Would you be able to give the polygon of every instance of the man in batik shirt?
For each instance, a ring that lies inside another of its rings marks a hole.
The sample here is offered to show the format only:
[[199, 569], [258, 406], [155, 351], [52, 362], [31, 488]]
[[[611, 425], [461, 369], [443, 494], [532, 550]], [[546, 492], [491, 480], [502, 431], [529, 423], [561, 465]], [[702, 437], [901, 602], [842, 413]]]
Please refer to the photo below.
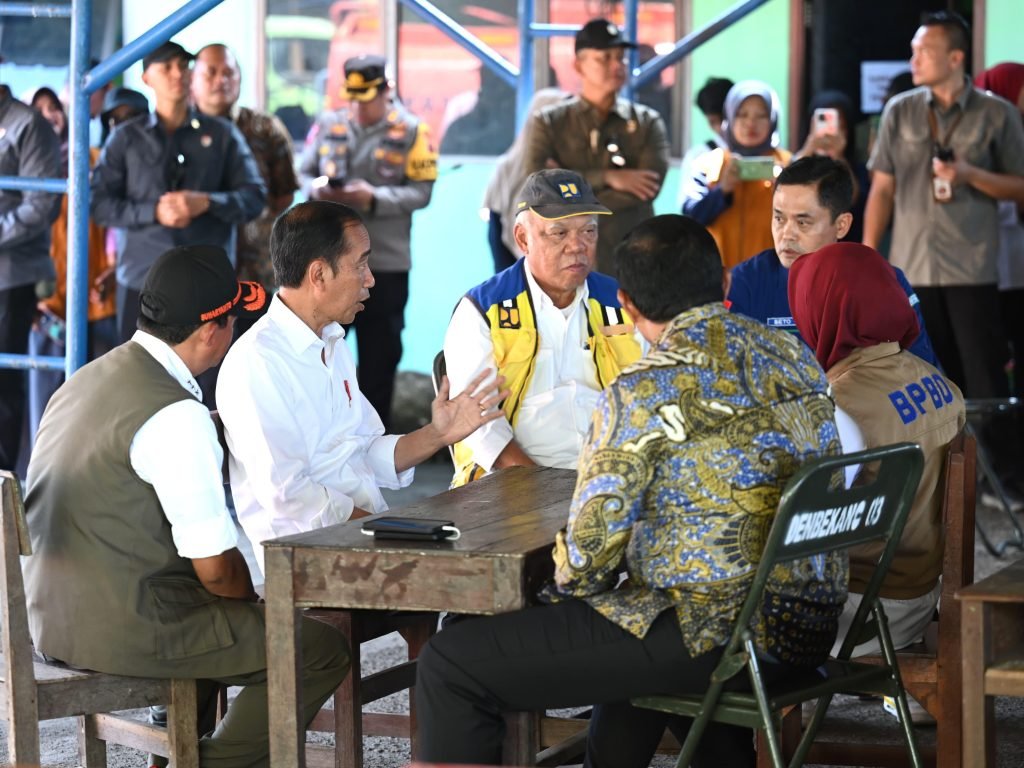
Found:
[[[544, 593], [554, 603], [508, 614], [459, 622], [434, 637], [419, 657], [416, 689], [420, 759], [428, 762], [499, 763], [504, 712], [596, 705], [587, 740], [588, 766], [647, 767], [666, 725], [684, 738], [687, 723], [662, 713], [632, 708], [629, 699], [650, 694], [703, 693], [750, 588], [785, 483], [805, 461], [840, 451], [825, 376], [807, 347], [788, 335], [727, 311], [723, 304], [722, 265], [712, 236], [693, 219], [672, 215], [652, 218], [632, 231], [617, 251], [621, 302], [652, 349], [643, 359], [622, 371], [600, 397], [583, 452], [567, 529], [558, 535], [555, 547], [555, 584]], [[846, 593], [846, 556], [817, 556], [777, 567], [769, 580], [763, 607], [752, 624], [769, 681], [820, 664], [829, 653]], [[753, 766], [752, 732], [718, 725], [704, 736], [695, 766]], [[747, 682], [742, 674], [728, 684], [734, 688]], [[630, 579], [616, 589], [622, 570]]]

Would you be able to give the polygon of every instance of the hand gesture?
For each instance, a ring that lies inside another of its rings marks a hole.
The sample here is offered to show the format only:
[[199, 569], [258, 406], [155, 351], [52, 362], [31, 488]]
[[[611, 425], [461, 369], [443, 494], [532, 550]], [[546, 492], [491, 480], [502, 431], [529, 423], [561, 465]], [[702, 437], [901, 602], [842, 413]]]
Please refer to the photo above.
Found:
[[739, 174], [739, 165], [735, 156], [730, 154], [723, 165], [719, 177], [717, 185], [725, 194], [731, 194], [741, 182]]
[[955, 186], [960, 184], [967, 183], [967, 179], [971, 166], [964, 160], [959, 157], [951, 161], [945, 162], [934, 157], [932, 161], [934, 175], [939, 178], [945, 179]]
[[155, 216], [157, 222], [166, 227], [173, 228], [185, 228], [191, 221], [191, 217], [184, 199], [180, 192], [167, 192], [162, 195], [156, 205]]
[[486, 381], [494, 372], [489, 369], [485, 369], [469, 383], [465, 390], [454, 398], [449, 399], [450, 385], [447, 376], [443, 377], [439, 390], [431, 406], [432, 417], [431, 424], [446, 445], [450, 445], [468, 436], [481, 426], [502, 416], [502, 412], [494, 407], [510, 394], [508, 389], [500, 389], [504, 383], [504, 377], [499, 377]]
[[618, 191], [633, 195], [643, 201], [653, 200], [661, 189], [661, 178], [655, 171], [636, 169], [611, 169], [604, 172], [605, 181], [609, 187]]

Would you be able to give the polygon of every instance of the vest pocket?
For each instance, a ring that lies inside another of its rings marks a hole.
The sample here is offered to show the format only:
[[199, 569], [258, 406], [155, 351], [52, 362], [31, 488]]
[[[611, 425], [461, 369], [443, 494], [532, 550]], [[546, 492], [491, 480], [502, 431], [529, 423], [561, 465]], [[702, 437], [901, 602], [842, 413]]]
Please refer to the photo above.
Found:
[[230, 647], [235, 641], [220, 598], [210, 593], [195, 581], [179, 578], [153, 578], [146, 583], [152, 600], [157, 627], [155, 639], [156, 657], [165, 660], [183, 659]]

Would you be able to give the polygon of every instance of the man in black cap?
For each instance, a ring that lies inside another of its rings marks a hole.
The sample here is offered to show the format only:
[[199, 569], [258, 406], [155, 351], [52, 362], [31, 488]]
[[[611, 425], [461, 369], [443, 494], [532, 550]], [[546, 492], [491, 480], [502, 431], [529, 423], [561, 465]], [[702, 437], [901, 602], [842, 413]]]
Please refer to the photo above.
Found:
[[444, 352], [449, 379], [457, 392], [483, 371], [496, 367], [512, 394], [502, 402], [503, 417], [484, 425], [454, 447], [455, 472], [453, 486], [462, 485], [493, 470], [515, 465], [575, 468], [599, 394], [623, 369], [641, 355], [629, 316], [619, 304], [616, 280], [592, 270], [600, 231], [610, 214], [580, 174], [556, 168], [531, 174], [518, 195], [514, 238], [525, 258], [469, 291], [455, 309], [445, 338]]
[[597, 269], [615, 277], [614, 248], [624, 235], [639, 223], [654, 215], [653, 201], [659, 192], [668, 167], [669, 145], [665, 123], [656, 111], [644, 105], [618, 98], [617, 93], [626, 81], [625, 49], [637, 47], [625, 39], [620, 29], [606, 19], [600, 18], [586, 23], [575, 36], [575, 69], [582, 80], [579, 96], [549, 107], [530, 117], [525, 128], [528, 137], [523, 170], [533, 172], [554, 165], [579, 172], [592, 187], [599, 200], [615, 214], [602, 228], [597, 248]]
[[[237, 531], [225, 504], [221, 467], [224, 455], [195, 377], [221, 361], [231, 341], [235, 317], [256, 316], [267, 302], [261, 285], [239, 282], [223, 249], [215, 246], [184, 246], [167, 251], [155, 261], [142, 286], [139, 328], [131, 340], [76, 372], [52, 398], [43, 417], [28, 473], [26, 508], [34, 555], [25, 562], [25, 582], [31, 631], [37, 651], [73, 666], [130, 676], [200, 679], [200, 767], [268, 766], [268, 721], [264, 614], [237, 543]], [[303, 628], [303, 686], [308, 723], [347, 673], [349, 658], [343, 637], [328, 626], [308, 619]], [[212, 730], [218, 689], [210, 681], [244, 687], [219, 725]]]
[[354, 322], [358, 347], [360, 387], [390, 432], [395, 371], [402, 356], [401, 335], [409, 288], [408, 274], [411, 267], [410, 238], [413, 212], [429, 204], [436, 175], [436, 155], [429, 141], [428, 126], [392, 98], [383, 56], [361, 55], [344, 62], [345, 82], [341, 95], [349, 100], [348, 107], [321, 115], [309, 133], [299, 169], [310, 199], [345, 203], [360, 213], [373, 246], [369, 265], [377, 281], [372, 296]]
[[97, 223], [122, 230], [117, 245], [117, 311], [120, 340], [127, 340], [134, 331], [140, 292], [145, 275], [157, 256], [172, 247], [200, 243], [220, 246], [234, 261], [237, 226], [259, 215], [265, 204], [265, 188], [254, 159], [242, 135], [229, 122], [203, 115], [189, 106], [190, 64], [194, 57], [177, 43], [167, 42], [143, 58], [143, 80], [156, 94], [155, 113], [126, 122], [111, 136], [91, 177], [92, 214]]

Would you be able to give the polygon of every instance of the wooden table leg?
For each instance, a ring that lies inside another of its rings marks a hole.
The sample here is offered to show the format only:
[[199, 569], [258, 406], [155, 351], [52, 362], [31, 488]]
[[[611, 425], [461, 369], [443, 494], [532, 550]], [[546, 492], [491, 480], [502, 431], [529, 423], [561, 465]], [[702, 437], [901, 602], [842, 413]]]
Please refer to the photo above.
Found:
[[964, 603], [961, 633], [963, 683], [962, 696], [963, 706], [962, 735], [963, 765], [975, 768], [995, 767], [995, 748], [993, 726], [994, 709], [992, 699], [985, 695], [984, 672], [991, 658], [988, 630], [990, 605], [983, 602], [970, 601]]
[[266, 634], [268, 677], [270, 763], [276, 768], [305, 768], [305, 736], [302, 719], [300, 678], [301, 662], [300, 624], [294, 602], [294, 589], [292, 565], [293, 551], [288, 547], [267, 547], [265, 552], [266, 596]]
[[543, 712], [514, 712], [505, 715], [506, 731], [502, 754], [502, 761], [503, 765], [526, 766], [532, 766], [536, 764], [536, 757], [540, 747], [540, 722]]

